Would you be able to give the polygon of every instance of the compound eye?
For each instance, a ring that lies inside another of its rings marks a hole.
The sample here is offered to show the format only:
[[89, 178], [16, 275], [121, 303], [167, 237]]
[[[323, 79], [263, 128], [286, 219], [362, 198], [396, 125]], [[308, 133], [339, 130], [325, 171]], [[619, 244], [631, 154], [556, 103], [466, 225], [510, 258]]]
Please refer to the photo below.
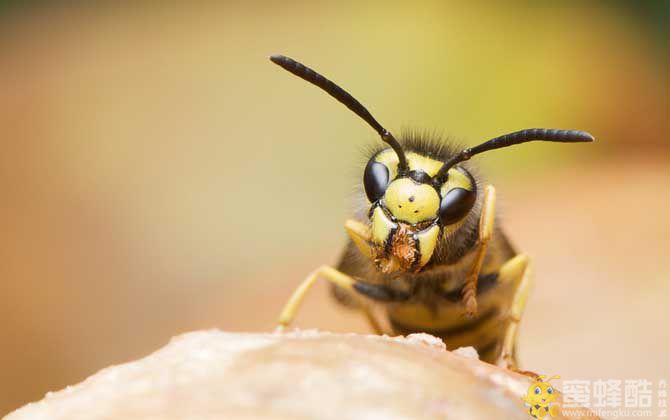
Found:
[[370, 202], [375, 202], [383, 196], [389, 183], [389, 172], [387, 167], [383, 164], [375, 161], [371, 159], [366, 166], [364, 173], [364, 177], [363, 181], [366, 194]]
[[462, 188], [455, 188], [450, 190], [441, 201], [439, 213], [441, 222], [445, 225], [453, 224], [461, 220], [472, 208], [476, 199], [476, 193]]

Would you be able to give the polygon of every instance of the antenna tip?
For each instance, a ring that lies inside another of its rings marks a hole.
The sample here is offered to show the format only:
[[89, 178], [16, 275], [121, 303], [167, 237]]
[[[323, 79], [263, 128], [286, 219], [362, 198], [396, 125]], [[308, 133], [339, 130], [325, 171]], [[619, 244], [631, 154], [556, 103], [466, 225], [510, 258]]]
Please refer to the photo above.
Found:
[[578, 136], [580, 140], [580, 141], [587, 142], [593, 142], [595, 141], [595, 137], [591, 134], [587, 132], [582, 131], [578, 131]]
[[285, 61], [286, 61], [287, 57], [283, 55], [279, 54], [274, 54], [269, 57], [269, 60], [276, 64], [279, 64]]

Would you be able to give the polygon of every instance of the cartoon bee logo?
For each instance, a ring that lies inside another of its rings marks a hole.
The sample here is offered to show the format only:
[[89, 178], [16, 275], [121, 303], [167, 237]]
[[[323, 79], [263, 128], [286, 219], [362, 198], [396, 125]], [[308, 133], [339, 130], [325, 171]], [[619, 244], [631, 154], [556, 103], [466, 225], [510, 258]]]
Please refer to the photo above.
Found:
[[529, 409], [530, 415], [534, 418], [542, 420], [549, 414], [552, 418], [557, 416], [559, 413], [559, 408], [557, 404], [553, 404], [556, 399], [556, 392], [549, 382], [553, 379], [560, 379], [560, 376], [552, 376], [544, 382], [545, 375], [541, 375], [536, 378], [536, 382], [532, 383], [529, 387], [526, 395], [522, 398]]

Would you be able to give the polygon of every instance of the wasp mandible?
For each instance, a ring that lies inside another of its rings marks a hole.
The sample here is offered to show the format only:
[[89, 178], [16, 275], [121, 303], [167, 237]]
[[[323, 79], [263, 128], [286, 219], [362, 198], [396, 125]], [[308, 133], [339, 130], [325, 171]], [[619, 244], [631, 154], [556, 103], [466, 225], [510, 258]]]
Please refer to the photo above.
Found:
[[[582, 131], [535, 128], [518, 131], [497, 137], [473, 147], [461, 149], [440, 139], [409, 132], [398, 139], [378, 122], [364, 106], [345, 90], [313, 70], [286, 56], [274, 55], [269, 60], [295, 75], [317, 86], [351, 110], [371, 126], [386, 145], [372, 152], [364, 171], [361, 196], [366, 211], [345, 222], [345, 229], [350, 239], [336, 267], [322, 266], [313, 271], [296, 289], [280, 313], [279, 325], [284, 328], [291, 322], [310, 288], [320, 277], [330, 282], [335, 296], [340, 302], [360, 309], [377, 333], [403, 334], [425, 332], [442, 338], [449, 349], [473, 345], [482, 360], [516, 369], [515, 346], [518, 326], [531, 285], [529, 257], [517, 251], [503, 232], [495, 216], [496, 190], [492, 185], [482, 185], [468, 161], [472, 157], [488, 151], [537, 140], [566, 143], [594, 141], [594, 136]], [[373, 311], [373, 306], [380, 309], [385, 320], [380, 321], [379, 310]]]

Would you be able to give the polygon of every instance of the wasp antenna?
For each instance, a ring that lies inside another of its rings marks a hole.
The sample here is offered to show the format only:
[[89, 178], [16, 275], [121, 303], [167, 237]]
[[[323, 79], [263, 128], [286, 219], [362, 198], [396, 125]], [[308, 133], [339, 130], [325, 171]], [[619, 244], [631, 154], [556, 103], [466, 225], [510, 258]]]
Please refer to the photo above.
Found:
[[399, 159], [398, 168], [400, 173], [407, 170], [407, 160], [404, 152], [401, 146], [391, 133], [382, 126], [377, 121], [364, 106], [349, 93], [336, 84], [320, 74], [306, 66], [288, 57], [281, 55], [271, 55], [270, 60], [291, 73], [315, 85], [323, 90], [348, 108], [369, 124], [381, 137], [383, 141], [390, 145], [397, 155]]
[[436, 181], [445, 181], [449, 169], [460, 162], [468, 160], [473, 156], [484, 152], [527, 142], [534, 141], [544, 141], [568, 143], [581, 142], [592, 142], [596, 139], [587, 132], [575, 130], [567, 130], [535, 128], [531, 129], [527, 129], [507, 134], [494, 138], [474, 147], [465, 149], [455, 155], [444, 164], [435, 176]]

